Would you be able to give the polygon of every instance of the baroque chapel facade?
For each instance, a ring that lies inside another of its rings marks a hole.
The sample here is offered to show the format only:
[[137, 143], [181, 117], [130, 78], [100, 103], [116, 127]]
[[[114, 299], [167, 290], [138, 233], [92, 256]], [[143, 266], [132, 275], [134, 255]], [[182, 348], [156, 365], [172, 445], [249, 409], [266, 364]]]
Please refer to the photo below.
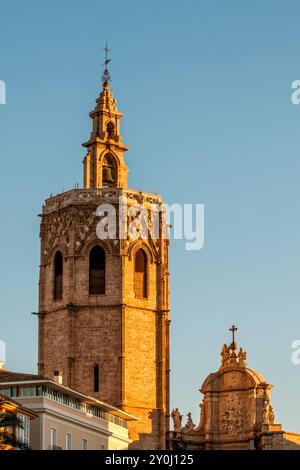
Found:
[[[143, 210], [144, 222], [150, 230], [153, 223], [152, 206], [162, 207], [162, 197], [128, 188], [125, 155], [128, 148], [123, 144], [120, 129], [121, 114], [110, 89], [109, 74], [106, 69], [103, 75], [103, 88], [90, 115], [92, 122], [92, 131], [89, 140], [83, 144], [86, 150], [84, 161], [84, 187], [71, 190], [47, 199], [43, 206], [40, 231], [41, 247], [39, 296], [39, 374], [46, 377], [58, 376], [62, 384], [117, 407], [139, 418], [129, 424], [129, 436], [133, 441], [131, 449], [165, 449], [168, 429], [169, 405], [169, 278], [168, 257], [169, 241], [165, 234], [165, 220], [163, 211], [158, 212], [157, 236], [151, 236], [151, 229], [144, 238], [141, 216]], [[106, 213], [97, 208], [109, 206], [114, 208], [117, 219], [114, 236], [100, 239], [96, 228]], [[128, 233], [128, 223], [136, 223], [136, 229], [141, 235], [132, 239]]]
[[174, 424], [173, 430], [168, 433], [170, 448], [175, 449], [198, 450], [300, 450], [300, 434], [293, 433], [284, 431], [281, 424], [276, 423], [274, 410], [271, 404], [271, 390], [273, 386], [267, 382], [257, 371], [249, 368], [246, 362], [247, 352], [242, 348], [238, 349], [234, 334], [237, 329], [233, 324], [230, 330], [233, 334], [233, 341], [228, 345], [224, 344], [221, 351], [221, 364], [218, 371], [209, 374], [201, 386], [200, 391], [203, 395], [203, 399], [200, 405], [200, 421], [198, 425], [194, 424], [190, 412], [186, 424], [182, 426], [182, 416], [177, 408], [172, 411], [172, 416]]

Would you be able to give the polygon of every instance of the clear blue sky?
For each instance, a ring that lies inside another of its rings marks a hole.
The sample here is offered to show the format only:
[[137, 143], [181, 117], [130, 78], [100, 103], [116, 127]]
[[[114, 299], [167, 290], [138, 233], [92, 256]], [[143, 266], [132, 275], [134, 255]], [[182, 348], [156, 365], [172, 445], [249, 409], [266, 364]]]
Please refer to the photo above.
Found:
[[130, 186], [162, 194], [167, 202], [191, 203], [204, 202], [206, 212], [205, 248], [198, 252], [185, 251], [183, 242], [175, 241], [171, 248], [172, 358], [172, 404], [186, 414], [190, 409], [198, 422], [200, 395], [198, 389], [208, 373], [219, 368], [221, 345], [230, 339], [228, 329], [233, 322], [239, 326], [238, 341], [248, 352], [248, 364], [276, 386], [272, 393], [277, 422], [282, 422], [286, 430], [300, 432], [300, 409], [299, 405], [300, 367], [291, 363], [291, 341], [300, 338], [300, 206], [299, 175], [300, 106], [291, 104], [291, 82], [300, 78], [300, 4], [296, 1], [170, 1], [38, 1], [2, 1], [0, 5], [0, 78], [7, 84], [7, 105], [0, 105], [1, 211], [0, 252], [1, 318], [0, 339], [7, 342], [7, 368], [20, 371], [34, 371], [37, 360], [37, 319], [29, 314], [38, 309], [39, 215], [44, 197], [82, 181], [82, 143], [89, 137], [91, 123], [88, 115], [99, 92], [103, 45], [108, 37], [112, 52], [112, 89], [124, 114], [122, 126], [123, 141], [131, 147], [127, 157]]

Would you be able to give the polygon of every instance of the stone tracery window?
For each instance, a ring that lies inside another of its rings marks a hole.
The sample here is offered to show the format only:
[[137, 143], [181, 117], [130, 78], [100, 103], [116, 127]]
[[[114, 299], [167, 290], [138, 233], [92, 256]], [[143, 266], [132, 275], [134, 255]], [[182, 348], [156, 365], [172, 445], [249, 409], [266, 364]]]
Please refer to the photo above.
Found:
[[54, 300], [57, 300], [62, 299], [63, 295], [63, 257], [61, 252], [57, 251], [54, 258], [54, 285], [53, 294]]
[[141, 248], [135, 253], [134, 268], [134, 292], [136, 298], [147, 298], [147, 256], [144, 250]]
[[106, 262], [104, 249], [98, 245], [95, 245], [90, 252], [89, 261], [89, 294], [95, 294], [93, 295], [101, 294], [105, 294], [105, 266]]

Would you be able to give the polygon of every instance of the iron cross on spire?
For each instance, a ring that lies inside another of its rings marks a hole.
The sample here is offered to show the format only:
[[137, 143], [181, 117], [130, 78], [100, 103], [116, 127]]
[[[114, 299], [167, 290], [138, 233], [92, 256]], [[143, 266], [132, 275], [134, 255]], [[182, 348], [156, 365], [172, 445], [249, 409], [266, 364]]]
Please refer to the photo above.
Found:
[[230, 331], [232, 332], [232, 344], [235, 344], [235, 332], [239, 329], [233, 324], [229, 330]]
[[106, 45], [103, 49], [105, 53], [105, 60], [103, 64], [102, 64], [105, 68], [103, 73], [102, 76], [102, 81], [104, 82], [108, 82], [112, 79], [111, 78], [108, 68], [107, 69], [109, 62], [110, 64], [111, 60], [112, 59], [108, 58], [108, 54], [110, 51], [109, 47], [108, 49], [108, 44], [106, 40]]

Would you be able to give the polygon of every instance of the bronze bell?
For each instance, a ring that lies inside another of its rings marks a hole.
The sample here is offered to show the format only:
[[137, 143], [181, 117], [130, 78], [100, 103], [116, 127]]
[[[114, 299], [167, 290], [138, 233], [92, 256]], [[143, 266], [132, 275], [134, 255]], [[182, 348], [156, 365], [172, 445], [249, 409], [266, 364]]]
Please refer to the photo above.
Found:
[[113, 176], [112, 175], [111, 168], [108, 166], [104, 166], [103, 169], [103, 183], [113, 184], [114, 182]]

